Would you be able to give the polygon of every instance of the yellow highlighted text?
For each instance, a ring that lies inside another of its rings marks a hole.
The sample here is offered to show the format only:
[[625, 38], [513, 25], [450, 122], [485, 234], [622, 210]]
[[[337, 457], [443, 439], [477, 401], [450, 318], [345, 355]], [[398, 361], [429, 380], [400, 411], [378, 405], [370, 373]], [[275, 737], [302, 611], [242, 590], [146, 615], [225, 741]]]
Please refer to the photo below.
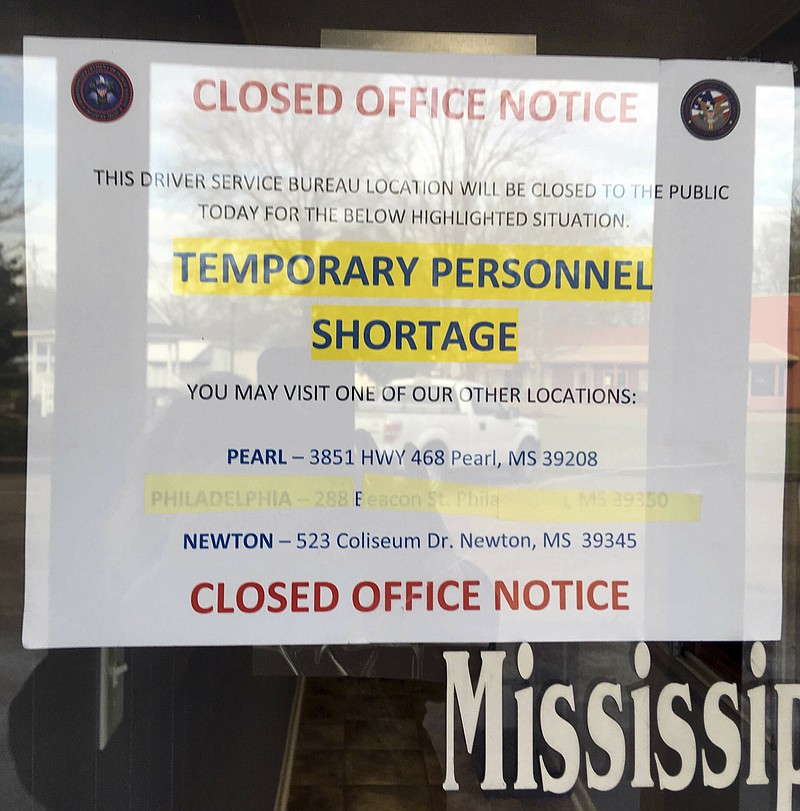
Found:
[[306, 476], [215, 475], [195, 474], [146, 474], [144, 485], [145, 514], [164, 514], [249, 511], [289, 508], [302, 509], [352, 506], [354, 483], [352, 477], [340, 476], [322, 477]]
[[399, 307], [313, 305], [312, 310], [312, 360], [438, 361], [461, 362], [516, 362], [518, 341], [517, 310], [511, 308]]
[[377, 242], [200, 238], [174, 238], [173, 243], [173, 290], [183, 294], [387, 298], [418, 298], [488, 300], [651, 301], [653, 285], [653, 246], [496, 245], [490, 244], [390, 243]]
[[701, 498], [700, 494], [633, 491], [515, 489], [367, 474], [363, 478], [360, 502], [364, 507], [448, 514], [489, 516], [512, 521], [631, 522], [696, 522], [700, 520]]

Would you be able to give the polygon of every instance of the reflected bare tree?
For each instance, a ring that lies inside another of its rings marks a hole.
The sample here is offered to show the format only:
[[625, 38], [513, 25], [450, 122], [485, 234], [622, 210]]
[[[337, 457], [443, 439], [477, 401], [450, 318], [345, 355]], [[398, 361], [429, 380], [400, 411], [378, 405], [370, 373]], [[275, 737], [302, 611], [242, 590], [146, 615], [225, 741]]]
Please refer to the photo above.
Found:
[[[23, 282], [24, 267], [22, 257], [22, 245], [13, 244], [7, 245], [0, 242], [0, 368], [5, 368], [10, 361], [23, 353], [26, 339], [20, 335], [25, 323], [25, 302]], [[19, 219], [23, 214], [22, 179], [22, 163], [0, 166], [0, 225]]]
[[[234, 172], [252, 176], [359, 178], [360, 192], [319, 193], [313, 189], [277, 192], [242, 189], [235, 191], [198, 190], [194, 199], [206, 203], [296, 206], [301, 213], [298, 219], [245, 224], [241, 236], [284, 239], [349, 240], [403, 243], [444, 242], [475, 244], [536, 244], [541, 240], [585, 240], [584, 236], [543, 234], [539, 228], [516, 229], [490, 224], [432, 226], [411, 218], [411, 210], [524, 210], [540, 204], [531, 199], [506, 198], [501, 194], [506, 182], [546, 180], [598, 180], [596, 172], [608, 170], [602, 156], [617, 155], [618, 146], [608, 141], [604, 132], [596, 138], [597, 159], [577, 170], [569, 152], [560, 146], [565, 126], [553, 123], [545, 128], [530, 120], [493, 124], [498, 110], [487, 111], [486, 121], [467, 121], [441, 116], [308, 116], [217, 112], [209, 115], [206, 128], [197, 129], [195, 116], [167, 118], [160, 132], [166, 145], [157, 160], [183, 165], [191, 155], [192, 168], [205, 174]], [[237, 346], [264, 344], [268, 325], [282, 324], [282, 340], [305, 343], [307, 298], [236, 297], [230, 307], [219, 307], [212, 296], [173, 297], [165, 287], [162, 300], [176, 323], [202, 326], [204, 336], [231, 343], [233, 319]], [[645, 305], [601, 306], [594, 302], [565, 308], [527, 299], [505, 301], [518, 306], [533, 354], [545, 357], [562, 327], [612, 323], [622, 326], [646, 323], [648, 309]], [[406, 211], [399, 221], [361, 225], [339, 221], [314, 221], [303, 215], [305, 207], [391, 207]], [[203, 221], [195, 208], [171, 202], [170, 192], [156, 198], [168, 211], [173, 235], [216, 236], [232, 233], [226, 223]], [[433, 195], [425, 191], [388, 195], [364, 195], [364, 180], [369, 178], [410, 179], [439, 182], [440, 191]], [[464, 78], [403, 75], [382, 75], [382, 86], [460, 85]], [[482, 80], [488, 99], [498, 99], [502, 87], [513, 93], [529, 86], [524, 80]], [[459, 181], [495, 182], [500, 196], [463, 194]], [[359, 76], [339, 74], [326, 78], [345, 87], [345, 103], [352, 101]], [[625, 244], [651, 244], [652, 230], [645, 226], [626, 231]], [[581, 211], [600, 213], [608, 209], [608, 200], [580, 200]], [[642, 157], [631, 171], [646, 173], [654, 168]], [[621, 233], [592, 236], [613, 245]], [[454, 181], [455, 193], [444, 191], [441, 181]], [[642, 231], [642, 241], [631, 242], [632, 230]], [[239, 72], [225, 72], [233, 86]], [[566, 201], [549, 202], [556, 211]], [[634, 173], [632, 180], [648, 180]], [[399, 297], [395, 303], [413, 303]]]
[[[6, 242], [0, 242], [0, 453], [14, 455], [23, 454], [26, 446], [26, 420], [27, 368], [24, 361], [26, 346], [25, 330], [26, 320], [26, 303], [25, 299], [23, 249], [22, 241], [13, 239]], [[14, 224], [21, 219], [23, 213], [22, 180], [22, 163], [0, 166], [0, 226]]]
[[23, 182], [23, 175], [21, 162], [0, 167], [0, 223], [21, 217], [23, 212], [22, 186]]

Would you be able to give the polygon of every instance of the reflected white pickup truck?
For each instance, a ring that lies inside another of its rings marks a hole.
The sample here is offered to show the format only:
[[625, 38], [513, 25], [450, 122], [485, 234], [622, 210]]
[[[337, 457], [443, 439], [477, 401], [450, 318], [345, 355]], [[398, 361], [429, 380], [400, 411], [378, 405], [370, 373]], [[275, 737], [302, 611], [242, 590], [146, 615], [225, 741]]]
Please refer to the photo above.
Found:
[[535, 419], [519, 416], [515, 405], [509, 396], [509, 387], [497, 388], [463, 380], [436, 378], [405, 378], [390, 381], [384, 388], [403, 392], [402, 396], [390, 403], [385, 400], [360, 405], [356, 413], [356, 429], [368, 432], [380, 450], [391, 451], [412, 448], [424, 453], [442, 451], [447, 466], [480, 465], [490, 458], [506, 460], [509, 452], [536, 452], [539, 447], [539, 429]]

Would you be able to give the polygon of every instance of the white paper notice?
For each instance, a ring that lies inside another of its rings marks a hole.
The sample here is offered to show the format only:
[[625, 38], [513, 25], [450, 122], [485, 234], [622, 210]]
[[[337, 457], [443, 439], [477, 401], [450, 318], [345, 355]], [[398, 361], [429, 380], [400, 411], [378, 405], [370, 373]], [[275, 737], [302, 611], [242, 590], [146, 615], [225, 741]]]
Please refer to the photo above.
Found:
[[549, 58], [494, 58], [29, 39], [25, 59], [25, 131], [31, 420], [24, 641], [30, 647], [132, 645], [774, 638], [780, 634], [788, 245], [794, 103], [790, 67], [755, 64]]

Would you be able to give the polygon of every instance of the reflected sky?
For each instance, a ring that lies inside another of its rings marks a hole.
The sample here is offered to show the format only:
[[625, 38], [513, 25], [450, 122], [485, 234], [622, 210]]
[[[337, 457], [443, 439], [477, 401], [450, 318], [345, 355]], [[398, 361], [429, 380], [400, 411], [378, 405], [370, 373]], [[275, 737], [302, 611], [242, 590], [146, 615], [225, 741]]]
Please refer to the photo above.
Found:
[[23, 150], [22, 57], [0, 56], [0, 241], [9, 251], [21, 251], [24, 237], [22, 212], [9, 219], [4, 219], [3, 208], [20, 204], [22, 199], [22, 176], [21, 169]]

